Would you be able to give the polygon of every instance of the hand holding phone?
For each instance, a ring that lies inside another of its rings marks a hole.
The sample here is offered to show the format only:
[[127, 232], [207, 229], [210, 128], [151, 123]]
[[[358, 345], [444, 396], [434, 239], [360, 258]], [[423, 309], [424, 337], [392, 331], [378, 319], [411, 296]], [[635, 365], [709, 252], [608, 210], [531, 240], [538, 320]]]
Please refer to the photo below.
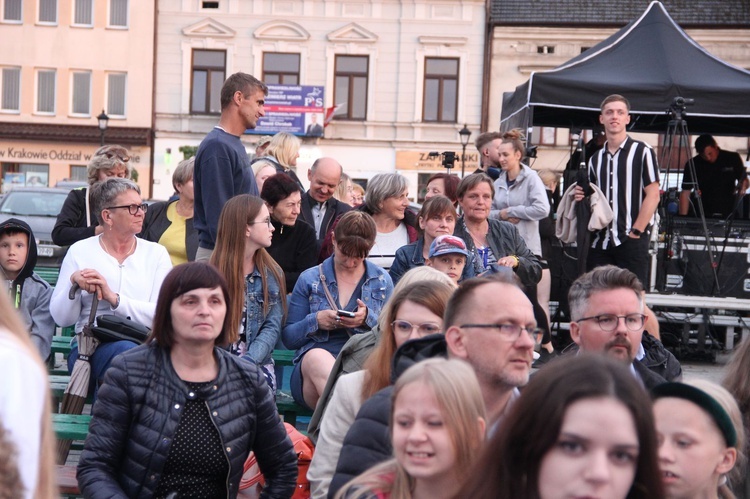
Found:
[[354, 318], [355, 316], [355, 314], [356, 313], [345, 310], [338, 309], [340, 310], [337, 310], [337, 315], [341, 317]]

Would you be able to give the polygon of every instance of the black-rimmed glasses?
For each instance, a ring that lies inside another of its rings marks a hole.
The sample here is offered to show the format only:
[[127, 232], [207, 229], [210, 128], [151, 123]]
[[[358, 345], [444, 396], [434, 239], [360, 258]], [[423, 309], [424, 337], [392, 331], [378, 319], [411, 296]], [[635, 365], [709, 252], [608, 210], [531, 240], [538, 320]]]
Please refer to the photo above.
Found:
[[460, 328], [470, 328], [493, 329], [499, 332], [500, 337], [505, 341], [514, 342], [518, 339], [524, 330], [534, 342], [535, 344], [539, 343], [543, 334], [542, 328], [520, 326], [515, 324], [487, 324], [475, 323], [473, 324], [464, 324], [457, 326]]
[[106, 207], [105, 209], [111, 210], [116, 209], [127, 209], [130, 215], [135, 216], [139, 209], [145, 214], [147, 212], [148, 206], [145, 202], [141, 204], [135, 204], [116, 206]]
[[391, 324], [393, 331], [401, 335], [409, 335], [416, 329], [420, 336], [426, 336], [432, 334], [441, 333], [441, 326], [436, 323], [431, 323], [413, 324], [408, 321], [402, 320], [395, 320]]
[[645, 319], [646, 315], [637, 313], [624, 315], [606, 314], [602, 314], [595, 316], [585, 317], [577, 320], [574, 322], [580, 322], [588, 320], [596, 320], [600, 328], [605, 331], [610, 332], [616, 330], [619, 323], [619, 319], [623, 318], [627, 329], [631, 331], [637, 331], [644, 327]]
[[248, 222], [249, 225], [253, 224], [266, 223], [268, 227], [268, 228], [272, 228], [272, 221], [270, 217], [267, 218], [263, 220]]

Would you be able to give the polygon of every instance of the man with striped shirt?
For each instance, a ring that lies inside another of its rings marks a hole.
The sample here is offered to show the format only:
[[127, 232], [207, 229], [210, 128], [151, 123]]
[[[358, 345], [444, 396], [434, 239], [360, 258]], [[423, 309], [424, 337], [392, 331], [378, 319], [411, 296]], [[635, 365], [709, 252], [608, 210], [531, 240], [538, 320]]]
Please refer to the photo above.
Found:
[[[590, 180], [600, 188], [614, 213], [614, 218], [608, 227], [593, 234], [587, 264], [589, 270], [602, 265], [611, 264], [627, 269], [636, 274], [645, 287], [648, 282], [648, 257], [649, 229], [659, 202], [659, 173], [655, 153], [649, 145], [633, 139], [627, 135], [627, 126], [630, 122], [630, 104], [624, 96], [613, 94], [604, 99], [601, 105], [600, 123], [604, 126], [606, 141], [603, 148], [594, 154], [589, 161]], [[584, 199], [583, 189], [576, 187], [576, 200]]]

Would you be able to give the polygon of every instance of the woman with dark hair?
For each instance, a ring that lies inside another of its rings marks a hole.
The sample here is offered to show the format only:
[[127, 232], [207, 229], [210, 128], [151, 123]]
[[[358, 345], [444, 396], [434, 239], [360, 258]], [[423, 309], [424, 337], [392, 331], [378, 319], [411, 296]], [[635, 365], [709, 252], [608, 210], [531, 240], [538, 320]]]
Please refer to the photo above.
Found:
[[57, 219], [51, 235], [54, 243], [60, 246], [69, 246], [78, 241], [102, 233], [104, 227], [100, 226], [97, 214], [93, 207], [91, 192], [93, 185], [109, 178], [130, 178], [131, 174], [130, 157], [128, 150], [118, 145], [106, 145], [97, 149], [87, 167], [88, 184], [86, 188], [73, 189], [69, 193]]
[[308, 269], [301, 274], [290, 298], [288, 319], [282, 333], [283, 344], [288, 348], [297, 350], [291, 380], [292, 395], [298, 403], [314, 408], [325, 386], [337, 355], [350, 336], [368, 331], [375, 327], [382, 307], [392, 293], [393, 285], [391, 279], [384, 270], [366, 259], [374, 243], [377, 228], [372, 218], [364, 212], [350, 211], [341, 217], [333, 233], [333, 255], [316, 267]]
[[294, 287], [301, 272], [317, 265], [317, 256], [314, 248], [318, 245], [314, 228], [298, 218], [301, 210], [301, 198], [302, 192], [297, 183], [286, 174], [277, 174], [268, 178], [264, 183], [261, 192], [261, 198], [266, 202], [274, 229], [271, 246], [267, 250], [284, 271], [286, 283], [286, 289], [290, 292]]
[[630, 371], [619, 362], [598, 355], [581, 355], [553, 362], [535, 375], [510, 410], [498, 433], [491, 438], [459, 496], [477, 499], [554, 499], [572, 497], [600, 497], [610, 499], [659, 499], [664, 498], [657, 454], [658, 445], [651, 403], [647, 394]]
[[438, 173], [431, 176], [428, 181], [424, 198], [426, 201], [435, 196], [441, 195], [446, 197], [453, 203], [454, 207], [458, 207], [458, 202], [456, 194], [457, 189], [460, 179], [457, 175], [453, 175], [446, 173]]
[[[457, 217], [457, 213], [449, 198], [442, 195], [432, 197], [425, 202], [418, 215], [418, 221], [421, 233], [417, 241], [401, 247], [397, 250], [393, 264], [388, 271], [395, 285], [406, 271], [417, 266], [425, 265], [429, 252], [430, 247], [435, 238], [441, 235], [450, 235], [454, 233]], [[473, 261], [467, 260], [462, 279], [473, 277], [474, 273]]]
[[[163, 280], [173, 266], [167, 251], [162, 245], [135, 237], [141, 232], [144, 216], [148, 206], [142, 200], [139, 187], [133, 181], [120, 178], [111, 178], [93, 185], [92, 198], [100, 226], [105, 229], [100, 235], [81, 240], [71, 246], [62, 263], [58, 281], [50, 300], [50, 313], [57, 324], [63, 327], [74, 325], [78, 335], [88, 320], [93, 303], [93, 293], [98, 295], [96, 315], [111, 314], [130, 319], [151, 328], [157, 296]], [[134, 341], [123, 340], [101, 343], [90, 359], [94, 389], [109, 366], [111, 359], [120, 353], [137, 346]], [[71, 372], [78, 355], [77, 341], [68, 357], [68, 367]], [[75, 284], [73, 299], [68, 298]]]
[[173, 265], [194, 261], [198, 246], [198, 234], [193, 225], [194, 191], [193, 175], [195, 156], [179, 163], [173, 173], [172, 178], [173, 187], [178, 196], [176, 200], [159, 202], [151, 204], [144, 218], [143, 229], [139, 237], [162, 245], [168, 250]]
[[230, 351], [235, 354], [259, 366], [264, 374], [271, 392], [275, 394], [276, 382], [272, 352], [278, 341], [286, 310], [286, 291], [283, 271], [265, 249], [270, 246], [273, 229], [268, 209], [260, 198], [247, 194], [232, 197], [223, 207], [218, 224], [216, 245], [209, 262], [220, 270], [227, 282], [233, 300], [228, 302], [227, 313], [230, 320]]
[[145, 344], [116, 358], [102, 386], [77, 472], [78, 483], [83, 495], [90, 498], [131, 497], [217, 497], [236, 497], [245, 462], [251, 450], [255, 453], [266, 481], [264, 492], [268, 497], [290, 497], [296, 487], [297, 459], [262, 373], [255, 365], [238, 358], [221, 347], [232, 341], [233, 322], [226, 310], [230, 295], [226, 282], [218, 271], [207, 263], [195, 262], [176, 266], [167, 276], [159, 293], [152, 333]]

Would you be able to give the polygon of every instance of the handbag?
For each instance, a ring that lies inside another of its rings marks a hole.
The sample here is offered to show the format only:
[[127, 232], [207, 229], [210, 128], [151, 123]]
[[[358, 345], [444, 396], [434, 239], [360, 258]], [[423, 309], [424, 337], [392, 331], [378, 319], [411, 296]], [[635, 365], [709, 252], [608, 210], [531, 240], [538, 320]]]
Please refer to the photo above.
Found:
[[134, 342], [140, 344], [144, 342], [148, 336], [151, 330], [147, 327], [135, 321], [114, 315], [107, 314], [97, 317], [97, 326], [93, 327], [92, 331], [95, 338], [104, 343], [125, 340]]

